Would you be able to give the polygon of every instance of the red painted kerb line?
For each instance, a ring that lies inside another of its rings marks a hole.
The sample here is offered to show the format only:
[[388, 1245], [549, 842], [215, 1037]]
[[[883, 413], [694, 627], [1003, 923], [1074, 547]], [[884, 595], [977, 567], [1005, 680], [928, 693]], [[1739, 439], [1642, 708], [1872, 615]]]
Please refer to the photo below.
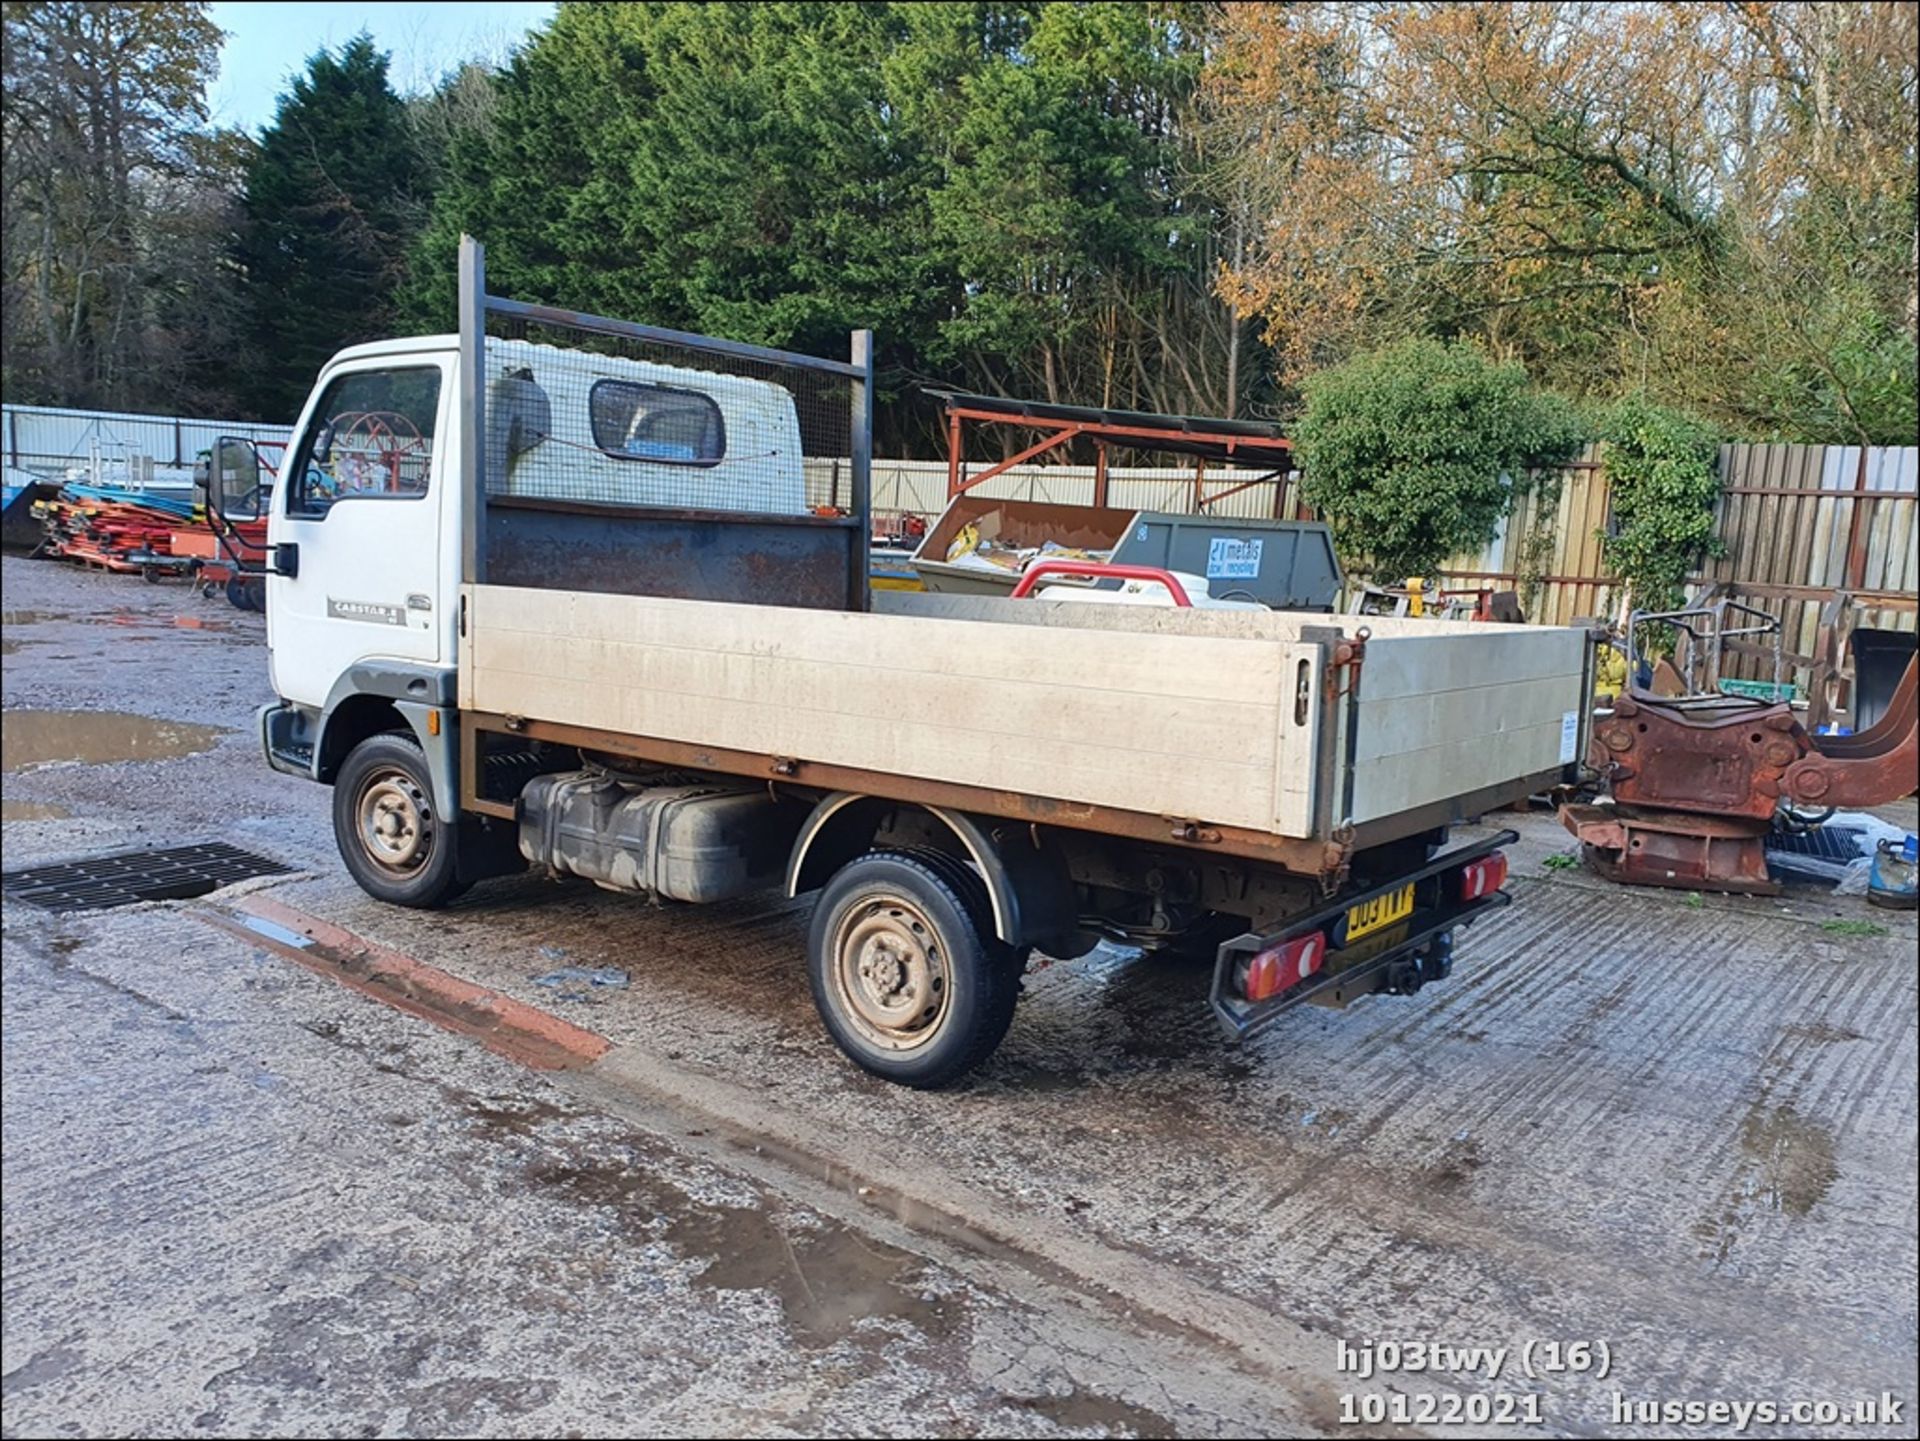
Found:
[[262, 894], [238, 898], [233, 907], [292, 934], [283, 939], [248, 926], [245, 921], [208, 909], [196, 913], [205, 921], [388, 1005], [474, 1039], [503, 1056], [537, 1069], [568, 1070], [588, 1067], [611, 1047], [604, 1037], [541, 1010], [380, 945]]

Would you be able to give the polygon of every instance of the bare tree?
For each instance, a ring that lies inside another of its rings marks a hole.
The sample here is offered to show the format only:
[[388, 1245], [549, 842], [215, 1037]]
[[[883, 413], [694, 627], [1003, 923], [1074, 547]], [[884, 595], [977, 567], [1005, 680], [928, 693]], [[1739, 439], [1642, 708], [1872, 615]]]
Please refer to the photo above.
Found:
[[156, 379], [179, 375], [179, 365], [160, 348], [169, 303], [196, 293], [194, 266], [214, 265], [218, 244], [174, 244], [192, 214], [217, 216], [225, 201], [218, 186], [202, 185], [219, 153], [205, 136], [205, 86], [214, 71], [221, 35], [204, 4], [12, 3], [4, 5], [4, 90], [0, 94], [0, 133], [4, 138], [4, 242], [0, 242], [0, 273], [5, 302], [0, 342], [9, 396], [72, 404], [115, 406], [152, 400]]

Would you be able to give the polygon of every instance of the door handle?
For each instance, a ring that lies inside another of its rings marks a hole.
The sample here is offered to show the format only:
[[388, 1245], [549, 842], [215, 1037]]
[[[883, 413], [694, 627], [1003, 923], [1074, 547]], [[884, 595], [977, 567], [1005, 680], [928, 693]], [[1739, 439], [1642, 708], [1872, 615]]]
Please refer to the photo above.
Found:
[[272, 550], [272, 568], [275, 573], [290, 578], [297, 577], [299, 548], [296, 542], [283, 542], [275, 545]]

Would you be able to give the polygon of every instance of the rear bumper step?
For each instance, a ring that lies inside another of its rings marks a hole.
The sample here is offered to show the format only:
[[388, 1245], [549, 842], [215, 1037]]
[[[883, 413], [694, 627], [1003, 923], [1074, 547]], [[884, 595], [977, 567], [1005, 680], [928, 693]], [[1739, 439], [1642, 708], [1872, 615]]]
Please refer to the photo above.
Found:
[[[1209, 998], [1210, 1007], [1230, 1040], [1246, 1040], [1296, 1006], [1311, 1001], [1336, 1005], [1382, 990], [1413, 990], [1450, 972], [1454, 932], [1511, 903], [1511, 896], [1503, 890], [1465, 902], [1446, 895], [1446, 878], [1464, 866], [1519, 840], [1518, 833], [1505, 829], [1488, 840], [1442, 853], [1424, 866], [1371, 889], [1351, 895], [1266, 935], [1249, 933], [1224, 943], [1219, 950]], [[1379, 933], [1328, 950], [1321, 972], [1264, 1001], [1250, 1002], [1235, 991], [1235, 972], [1241, 960], [1292, 938], [1318, 931], [1329, 934], [1350, 909], [1408, 886], [1415, 885], [1415, 908], [1408, 917]]]

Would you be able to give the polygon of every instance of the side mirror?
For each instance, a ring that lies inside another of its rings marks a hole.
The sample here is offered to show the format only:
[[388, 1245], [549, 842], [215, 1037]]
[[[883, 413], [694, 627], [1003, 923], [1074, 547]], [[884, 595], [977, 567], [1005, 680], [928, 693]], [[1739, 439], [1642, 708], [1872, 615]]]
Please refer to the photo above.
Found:
[[232, 437], [216, 438], [209, 454], [206, 495], [208, 509], [220, 526], [225, 527], [236, 521], [258, 519], [262, 510], [261, 466], [258, 454], [249, 440]]
[[[297, 572], [297, 547], [289, 543], [267, 548], [257, 526], [267, 511], [273, 488], [254, 442], [242, 438], [219, 437], [206, 455], [205, 498], [211, 526], [223, 555], [242, 574], [274, 573], [293, 577]], [[240, 530], [242, 522], [251, 525], [251, 534]]]

